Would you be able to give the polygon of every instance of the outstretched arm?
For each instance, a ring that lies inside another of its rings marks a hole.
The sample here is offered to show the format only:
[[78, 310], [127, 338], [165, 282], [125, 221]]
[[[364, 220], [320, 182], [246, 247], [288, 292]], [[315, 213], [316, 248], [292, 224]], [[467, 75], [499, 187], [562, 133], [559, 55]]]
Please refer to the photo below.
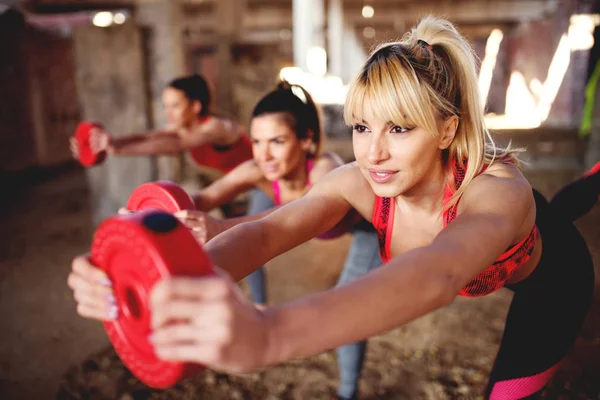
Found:
[[511, 244], [521, 239], [531, 228], [534, 222], [535, 211], [529, 185], [524, 180], [482, 177], [473, 182], [461, 200], [462, 207], [457, 218], [446, 228], [440, 232], [430, 245], [408, 251], [394, 258], [387, 264], [356, 281], [336, 289], [318, 293], [268, 311], [270, 342], [272, 346], [270, 363], [276, 363], [296, 357], [311, 355], [343, 344], [357, 341], [383, 333], [450, 303], [462, 287], [491, 264]]
[[205, 188], [197, 192], [192, 195], [197, 210], [207, 212], [232, 200], [238, 195], [258, 185], [264, 178], [259, 168], [252, 159], [241, 164], [223, 177]]
[[160, 130], [140, 135], [131, 135], [127, 137], [110, 139], [109, 151], [118, 155], [153, 155], [170, 154], [188, 150], [209, 143], [230, 143], [236, 140], [240, 134], [240, 127], [236, 124], [230, 121], [224, 121], [212, 117], [209, 121], [191, 128], [184, 134], [180, 134], [174, 131], [166, 130]]
[[[458, 217], [427, 246], [416, 248], [396, 257], [386, 265], [347, 285], [301, 298], [297, 301], [260, 312], [247, 302], [227, 277], [213, 277], [194, 280], [178, 278], [158, 283], [152, 293], [154, 341], [156, 353], [164, 360], [198, 362], [216, 369], [231, 372], [246, 372], [302, 356], [307, 356], [382, 333], [450, 303], [464, 285], [493, 262], [511, 244], [524, 237], [534, 223], [535, 211], [530, 187], [524, 179], [512, 179], [480, 177], [474, 180], [463, 196]], [[207, 245], [211, 257], [237, 279], [252, 270], [239, 264], [261, 264], [278, 253], [292, 247], [324, 227], [311, 216], [296, 220], [294, 214], [307, 211], [302, 205], [316, 207], [317, 218], [327, 218], [325, 210], [317, 208], [319, 204], [327, 201], [322, 193], [314, 193], [283, 207], [262, 220], [233, 228], [215, 239], [216, 246]], [[185, 323], [167, 323], [183, 319], [201, 322], [201, 326]], [[278, 229], [270, 225], [276, 222], [284, 224], [285, 228]], [[182, 299], [182, 307], [172, 307], [178, 299]], [[263, 242], [266, 238], [280, 243]], [[332, 225], [332, 218], [322, 225]], [[244, 236], [250, 245], [243, 245]], [[255, 225], [256, 230], [244, 229]]]
[[108, 149], [110, 153], [117, 155], [128, 156], [136, 156], [153, 155], [170, 154], [183, 151], [182, 141], [178, 134], [174, 132], [162, 131], [156, 131], [148, 134], [140, 134], [117, 138], [111, 138]]
[[326, 176], [303, 197], [285, 205], [274, 211], [265, 217], [251, 222], [240, 224], [226, 231], [212, 239], [205, 247], [214, 263], [229, 272], [235, 280], [241, 279], [269, 260], [329, 230], [347, 214], [351, 207], [343, 195], [342, 186], [344, 170], [336, 170]]

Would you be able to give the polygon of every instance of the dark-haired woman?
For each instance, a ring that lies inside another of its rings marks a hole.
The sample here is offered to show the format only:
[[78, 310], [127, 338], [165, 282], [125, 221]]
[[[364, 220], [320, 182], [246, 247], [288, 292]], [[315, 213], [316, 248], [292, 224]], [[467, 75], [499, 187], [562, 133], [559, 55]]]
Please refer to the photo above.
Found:
[[[163, 91], [162, 100], [168, 123], [167, 128], [145, 133], [113, 138], [103, 129], [93, 129], [90, 141], [96, 153], [105, 150], [111, 155], [128, 156], [141, 156], [171, 154], [186, 151], [197, 167], [210, 168], [221, 174], [229, 172], [238, 165], [252, 158], [251, 144], [240, 125], [233, 121], [216, 117], [211, 112], [211, 97], [209, 88], [205, 79], [200, 74], [174, 79]], [[70, 148], [76, 158], [79, 152], [77, 142], [72, 138]]]

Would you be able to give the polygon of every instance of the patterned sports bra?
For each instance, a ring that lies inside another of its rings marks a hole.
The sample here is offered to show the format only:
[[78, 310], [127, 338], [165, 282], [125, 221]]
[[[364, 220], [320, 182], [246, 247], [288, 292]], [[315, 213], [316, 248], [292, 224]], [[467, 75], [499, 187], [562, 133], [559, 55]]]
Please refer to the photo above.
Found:
[[[508, 249], [489, 267], [474, 278], [460, 291], [458, 295], [469, 297], [477, 297], [489, 294], [503, 287], [506, 282], [516, 270], [530, 259], [537, 237], [537, 228], [535, 224], [529, 235]], [[377, 197], [372, 221], [378, 233], [380, 255], [384, 262], [388, 262], [391, 258], [390, 250], [395, 208], [395, 199]], [[457, 214], [458, 202], [445, 211], [443, 217], [443, 227], [445, 227], [455, 219]], [[454, 167], [455, 188], [459, 188], [465, 176], [465, 171], [455, 162]], [[449, 184], [444, 192], [444, 204], [448, 201], [454, 192]]]

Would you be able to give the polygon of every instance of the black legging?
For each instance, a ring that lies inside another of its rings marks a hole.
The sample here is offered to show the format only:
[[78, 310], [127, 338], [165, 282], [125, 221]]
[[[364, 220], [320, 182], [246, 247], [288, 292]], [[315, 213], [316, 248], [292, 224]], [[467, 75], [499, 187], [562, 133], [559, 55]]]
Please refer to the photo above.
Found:
[[586, 214], [593, 208], [598, 201], [600, 194], [600, 169], [594, 173], [583, 177], [567, 185], [557, 192], [550, 202], [551, 212], [561, 216], [568, 221], [574, 221]]
[[[519, 283], [505, 286], [515, 293], [507, 316], [506, 325], [499, 352], [491, 374], [487, 394], [490, 400], [509, 400], [525, 398], [538, 399], [552, 375], [557, 365], [570, 350], [582, 327], [591, 302], [594, 286], [594, 273], [591, 256], [580, 233], [568, 219], [556, 216], [553, 210], [558, 203], [548, 203], [540, 193], [534, 191], [538, 211], [536, 221], [542, 240], [542, 255], [539, 263], [531, 275]], [[581, 208], [577, 212], [568, 215], [581, 215]]]

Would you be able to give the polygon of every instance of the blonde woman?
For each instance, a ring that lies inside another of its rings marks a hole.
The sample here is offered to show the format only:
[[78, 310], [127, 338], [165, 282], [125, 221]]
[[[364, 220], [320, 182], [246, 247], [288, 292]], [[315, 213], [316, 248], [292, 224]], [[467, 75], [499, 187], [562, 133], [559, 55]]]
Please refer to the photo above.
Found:
[[[165, 360], [198, 362], [222, 371], [237, 372], [250, 371], [381, 334], [451, 303], [456, 296], [484, 296], [506, 286], [514, 292], [502, 342], [491, 375], [486, 396], [492, 399], [537, 398], [578, 335], [590, 304], [594, 281], [592, 261], [584, 241], [571, 222], [544, 213], [536, 216], [536, 205], [529, 182], [521, 175], [514, 150], [498, 148], [489, 140], [479, 99], [475, 57], [471, 47], [450, 22], [428, 16], [399, 42], [381, 45], [369, 58], [348, 91], [344, 119], [354, 127], [353, 144], [356, 162], [333, 171], [312, 187], [306, 195], [255, 221], [241, 224], [215, 237], [205, 247], [213, 262], [229, 274], [207, 278], [176, 278], [158, 283], [151, 294], [153, 332], [151, 338], [158, 356]], [[386, 265], [346, 285], [318, 293], [275, 307], [259, 310], [241, 296], [232, 280], [239, 280], [270, 259], [330, 229], [352, 208], [372, 221], [378, 230], [380, 251]], [[90, 275], [97, 270], [83, 259], [77, 259], [73, 266]]]

